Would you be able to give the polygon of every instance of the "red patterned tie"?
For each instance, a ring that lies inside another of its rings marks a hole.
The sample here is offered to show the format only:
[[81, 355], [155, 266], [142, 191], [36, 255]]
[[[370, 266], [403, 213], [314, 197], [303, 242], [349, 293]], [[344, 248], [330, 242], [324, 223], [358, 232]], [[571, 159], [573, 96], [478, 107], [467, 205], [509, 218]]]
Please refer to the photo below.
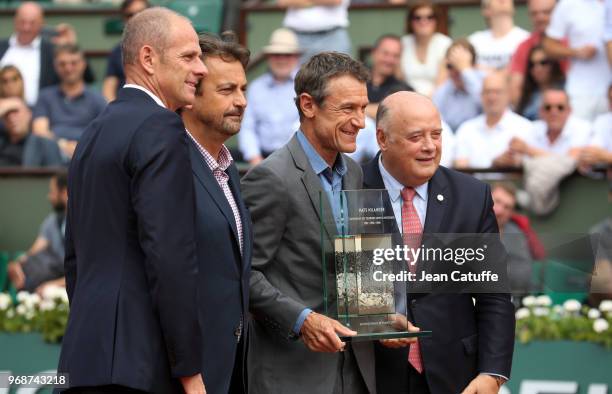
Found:
[[[410, 187], [406, 187], [400, 192], [403, 200], [402, 207], [402, 232], [405, 245], [411, 248], [418, 248], [420, 245], [423, 229], [417, 212], [414, 206], [413, 201], [416, 192], [414, 188]], [[419, 343], [418, 341], [410, 345], [408, 360], [411, 365], [421, 374], [423, 370], [423, 367]], [[412, 274], [416, 271], [416, 262], [409, 261], [409, 269]]]

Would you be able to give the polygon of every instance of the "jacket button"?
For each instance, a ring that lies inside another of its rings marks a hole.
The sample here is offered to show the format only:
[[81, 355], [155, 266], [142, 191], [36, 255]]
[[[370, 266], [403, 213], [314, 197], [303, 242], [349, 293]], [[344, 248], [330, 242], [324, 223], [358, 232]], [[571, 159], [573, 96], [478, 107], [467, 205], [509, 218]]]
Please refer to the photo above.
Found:
[[416, 299], [412, 299], [411, 302], [412, 307], [416, 307], [417, 303], [417, 300]]
[[241, 333], [241, 331], [240, 327], [237, 327], [234, 332], [234, 334], [236, 337], [240, 337]]

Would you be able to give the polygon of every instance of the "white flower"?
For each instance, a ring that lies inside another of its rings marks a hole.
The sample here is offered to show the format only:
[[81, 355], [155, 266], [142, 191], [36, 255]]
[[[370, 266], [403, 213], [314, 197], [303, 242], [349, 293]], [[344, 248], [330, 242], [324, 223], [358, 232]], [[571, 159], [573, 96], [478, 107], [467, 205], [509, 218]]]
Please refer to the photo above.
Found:
[[594, 308], [591, 308], [588, 312], [588, 318], [591, 319], [597, 319], [601, 317], [601, 314], [599, 310]]
[[68, 302], [68, 299], [66, 291], [64, 287], [56, 286], [46, 286], [43, 291], [43, 299], [48, 299], [52, 300], [59, 299], [63, 302]]
[[599, 318], [601, 319], [596, 319], [593, 324], [593, 328], [595, 332], [600, 333], [601, 333], [609, 329], [609, 323], [604, 319]]
[[27, 313], [27, 309], [25, 305], [21, 304], [17, 306], [16, 311], [18, 315], [25, 315]]
[[521, 308], [517, 310], [515, 314], [516, 320], [520, 320], [526, 318], [530, 316], [530, 312], [529, 309], [525, 308]]
[[32, 320], [34, 317], [34, 312], [30, 310], [31, 311], [29, 311], [25, 314], [25, 318], [28, 320]]
[[566, 311], [571, 312], [577, 312], [579, 311], [581, 307], [581, 303], [578, 301], [574, 299], [570, 299], [566, 301], [565, 301], [563, 305], [563, 307]]
[[40, 310], [43, 311], [49, 311], [55, 309], [55, 300], [45, 299], [40, 303]]
[[533, 311], [534, 316], [542, 317], [544, 316], [548, 316], [549, 314], [549, 309], [545, 307], [535, 307]]
[[523, 297], [522, 303], [524, 307], [531, 307], [535, 305], [536, 301], [536, 297], [532, 296], [528, 296], [524, 298]]
[[35, 294], [30, 294], [24, 301], [23, 299], [23, 304], [29, 309], [34, 309], [40, 302], [40, 298], [37, 294], [33, 293]]
[[12, 319], [15, 315], [15, 311], [13, 309], [9, 309], [6, 314], [6, 317], [10, 319]]
[[11, 298], [8, 294], [2, 293], [0, 293], [0, 310], [6, 310], [10, 306], [12, 302]]
[[599, 306], [599, 310], [600, 310], [603, 312], [612, 312], [612, 300], [602, 300]]
[[554, 305], [552, 308], [552, 309], [555, 314], [559, 314], [563, 313], [563, 307], [560, 305]]
[[552, 301], [550, 297], [546, 295], [541, 295], [536, 298], [535, 303], [536, 305], [541, 306], [548, 307], [552, 305]]
[[21, 291], [19, 292], [18, 292], [16, 297], [18, 302], [23, 302], [27, 299], [29, 298], [29, 293], [25, 291]]

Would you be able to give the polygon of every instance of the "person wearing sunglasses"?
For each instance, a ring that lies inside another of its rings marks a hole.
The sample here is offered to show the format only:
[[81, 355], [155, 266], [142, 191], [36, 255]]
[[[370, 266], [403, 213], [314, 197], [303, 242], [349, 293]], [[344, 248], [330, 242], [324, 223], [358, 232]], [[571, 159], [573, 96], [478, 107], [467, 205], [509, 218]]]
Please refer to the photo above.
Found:
[[450, 38], [441, 33], [437, 32], [438, 24], [438, 10], [430, 1], [418, 1], [409, 8], [407, 26], [408, 34], [402, 37], [402, 48], [401, 69], [407, 83], [413, 87], [416, 92], [429, 96], [433, 94], [436, 85], [443, 79], [444, 56], [452, 42]]
[[542, 93], [542, 101], [540, 107], [540, 120], [533, 122], [533, 128], [527, 132], [513, 138], [510, 143], [509, 150], [516, 154], [518, 159], [522, 155], [533, 157], [554, 154], [565, 156], [577, 157], [580, 149], [589, 143], [592, 132], [591, 123], [573, 115], [568, 95], [562, 88], [549, 88]]
[[516, 112], [530, 120], [535, 120], [539, 119], [540, 106], [541, 100], [541, 92], [547, 88], [553, 86], [564, 87], [565, 77], [560, 64], [557, 60], [548, 57], [542, 46], [538, 45], [531, 49], [528, 58], [526, 78], [521, 89], [520, 99], [516, 108]]

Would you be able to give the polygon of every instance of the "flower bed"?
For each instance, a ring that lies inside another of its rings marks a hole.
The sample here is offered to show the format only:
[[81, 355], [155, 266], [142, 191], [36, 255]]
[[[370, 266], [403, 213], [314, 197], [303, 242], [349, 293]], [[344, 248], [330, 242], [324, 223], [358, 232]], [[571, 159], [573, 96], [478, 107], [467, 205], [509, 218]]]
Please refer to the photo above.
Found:
[[0, 293], [0, 332], [19, 333], [38, 332], [42, 333], [44, 340], [51, 343], [57, 343], [61, 341], [67, 324], [69, 307], [68, 304], [68, 298], [65, 289], [61, 287], [46, 287], [41, 297], [37, 294], [32, 294], [25, 292], [19, 292], [14, 303], [12, 297], [4, 293]]

